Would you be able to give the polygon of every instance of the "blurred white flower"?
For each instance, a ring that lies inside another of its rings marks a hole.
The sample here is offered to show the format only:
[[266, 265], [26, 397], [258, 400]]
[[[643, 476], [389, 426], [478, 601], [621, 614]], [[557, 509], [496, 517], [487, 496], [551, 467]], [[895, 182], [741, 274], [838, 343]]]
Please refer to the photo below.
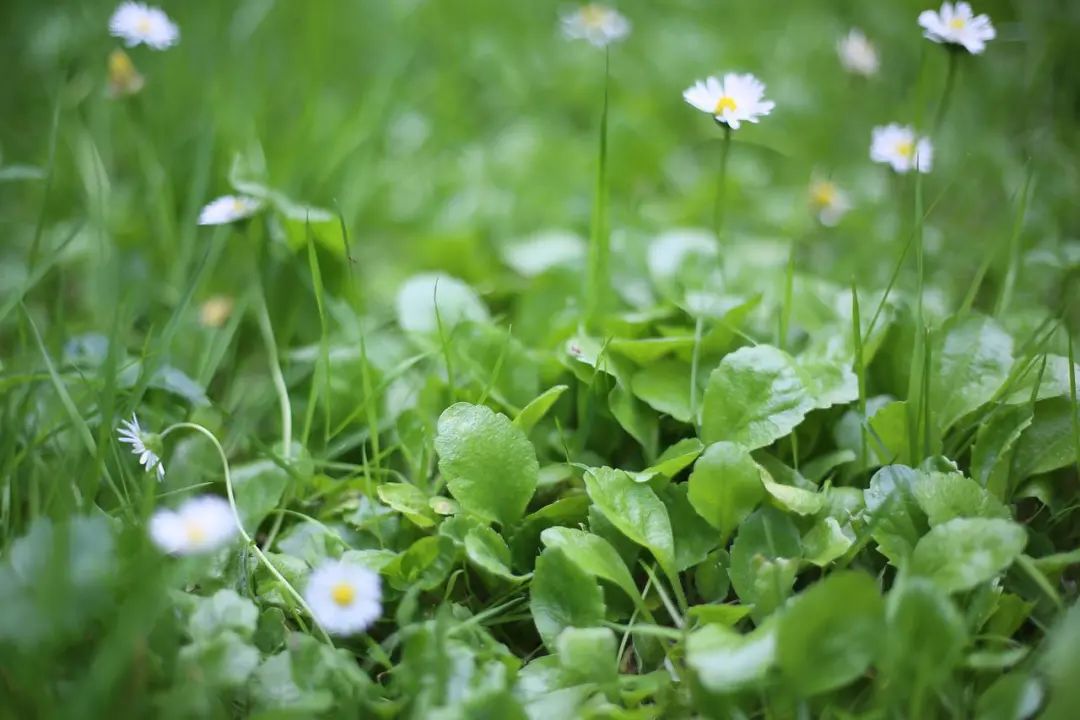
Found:
[[235, 304], [234, 299], [227, 295], [215, 295], [203, 302], [199, 309], [199, 322], [206, 328], [219, 328], [226, 322], [231, 315]]
[[572, 40], [583, 39], [597, 47], [604, 47], [625, 37], [630, 33], [631, 25], [627, 19], [613, 8], [597, 3], [589, 3], [561, 16], [561, 26], [564, 37]]
[[161, 9], [138, 2], [124, 2], [116, 10], [109, 20], [109, 29], [111, 34], [122, 39], [129, 48], [143, 43], [156, 50], [163, 50], [177, 43], [179, 39], [179, 29]]
[[996, 37], [996, 32], [988, 15], [984, 14], [974, 16], [970, 3], [964, 2], [944, 2], [938, 12], [931, 10], [923, 11], [918, 18], [918, 23], [924, 30], [924, 36], [934, 42], [961, 46], [973, 54], [980, 54], [985, 50], [986, 42]]
[[876, 74], [879, 68], [879, 60], [876, 48], [858, 28], [853, 29], [837, 43], [837, 50], [842, 66], [850, 72], [868, 77]]
[[138, 72], [130, 58], [122, 49], [117, 48], [112, 51], [108, 58], [108, 93], [111, 98], [118, 98], [133, 95], [139, 92], [143, 87], [145, 83], [143, 76]]
[[763, 100], [765, 87], [753, 74], [726, 73], [722, 80], [710, 75], [703, 81], [697, 81], [683, 93], [684, 100], [696, 108], [714, 116], [717, 122], [723, 123], [732, 129], [738, 129], [742, 121], [755, 123], [762, 117], [769, 114], [775, 106], [774, 102]]
[[261, 201], [251, 197], [226, 195], [213, 200], [201, 209], [198, 220], [198, 225], [217, 225], [230, 223], [250, 217], [260, 210], [262, 205]]
[[158, 453], [160, 449], [160, 439], [156, 434], [145, 432], [140, 426], [137, 416], [133, 414], [131, 421], [121, 421], [121, 429], [117, 431], [120, 442], [130, 444], [132, 453], [138, 457], [139, 463], [145, 467], [146, 471], [156, 470], [159, 481], [163, 480], [165, 475], [165, 469]]
[[366, 568], [337, 560], [328, 560], [319, 565], [310, 575], [304, 595], [305, 600], [310, 607], [316, 621], [327, 631], [336, 635], [352, 635], [363, 631], [376, 621], [381, 613], [381, 582], [378, 574]]
[[160, 509], [152, 516], [149, 527], [151, 539], [164, 552], [176, 555], [185, 555], [212, 552], [222, 547], [230, 541], [237, 530], [235, 519], [228, 501], [216, 495], [203, 495], [186, 500], [176, 510]]
[[873, 128], [870, 156], [873, 161], [888, 164], [898, 173], [906, 173], [916, 168], [923, 173], [931, 172], [933, 158], [933, 147], [928, 137], [917, 137], [913, 127], [892, 123], [885, 126], [881, 126]]
[[831, 180], [817, 178], [812, 181], [810, 187], [810, 203], [820, 222], [824, 225], [830, 227], [837, 225], [844, 215], [850, 210], [852, 206], [848, 195]]

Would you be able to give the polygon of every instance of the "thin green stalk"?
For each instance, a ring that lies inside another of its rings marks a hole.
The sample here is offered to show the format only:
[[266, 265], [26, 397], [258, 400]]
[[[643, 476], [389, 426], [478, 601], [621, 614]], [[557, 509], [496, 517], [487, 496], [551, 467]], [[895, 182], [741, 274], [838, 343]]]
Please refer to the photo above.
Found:
[[1072, 406], [1072, 413], [1071, 411], [1075, 448], [1075, 453], [1078, 475], [1080, 475], [1080, 405], [1077, 400], [1076, 367], [1072, 334], [1067, 332], [1068, 344], [1068, 359], [1069, 381], [1070, 398]]
[[291, 458], [292, 440], [292, 411], [286, 383], [279, 362], [277, 348], [269, 315], [264, 292], [260, 286], [256, 311], [260, 329], [266, 350], [272, 380], [278, 399], [281, 418], [283, 445], [282, 457], [287, 461]]
[[789, 251], [789, 256], [785, 274], [785, 280], [783, 298], [783, 303], [779, 319], [778, 344], [782, 350], [787, 350], [787, 346], [793, 298], [793, 282], [795, 266], [796, 242], [793, 238]]
[[860, 308], [855, 280], [853, 276], [851, 284], [852, 326], [852, 333], [855, 355], [854, 369], [858, 380], [858, 410], [860, 421], [860, 454], [859, 458], [863, 471], [868, 467], [868, 441], [867, 426], [868, 422], [866, 406], [866, 382], [865, 361], [861, 328], [861, 319]]
[[700, 358], [700, 347], [702, 339], [703, 329], [703, 317], [697, 316], [695, 324], [693, 347], [691, 361], [690, 386], [690, 394], [689, 398], [690, 404], [691, 421], [696, 428], [698, 426], [697, 397], [698, 377]]
[[939, 102], [935, 116], [933, 128], [934, 135], [937, 135], [945, 117], [953, 92], [958, 71], [960, 51], [947, 46], [948, 56], [948, 62], [945, 83], [942, 96]]
[[714, 204], [713, 223], [714, 233], [719, 244], [723, 246], [723, 230], [726, 212], [727, 177], [732, 133], [731, 127], [723, 123], [723, 138], [716, 198]]
[[1018, 202], [1012, 230], [1009, 241], [1008, 265], [1000, 294], [997, 301], [994, 312], [995, 317], [1000, 317], [1008, 311], [1011, 303], [1021, 262], [1022, 238], [1022, 230], [1028, 204], [1030, 189], [1033, 179], [1033, 173], [1029, 170], [1025, 179]]
[[236, 503], [229, 463], [223, 448], [214, 434], [202, 425], [189, 422], [180, 422], [167, 427], [161, 434], [162, 440], [175, 431], [183, 429], [191, 430], [202, 434], [214, 445], [222, 465], [228, 500], [238, 532], [246, 543], [271, 574], [304, 611], [310, 616], [313, 624], [319, 631], [326, 643], [333, 646], [332, 640], [316, 619], [314, 614], [302, 596], [286, 578], [278, 570], [250, 536], [244, 527]]
[[605, 305], [610, 292], [609, 281], [610, 234], [608, 227], [607, 209], [608, 199], [607, 172], [607, 146], [610, 78], [610, 51], [605, 48], [604, 88], [598, 140], [598, 153], [594, 191], [594, 200], [591, 217], [586, 308], [586, 318], [588, 326], [595, 328], [603, 314]]

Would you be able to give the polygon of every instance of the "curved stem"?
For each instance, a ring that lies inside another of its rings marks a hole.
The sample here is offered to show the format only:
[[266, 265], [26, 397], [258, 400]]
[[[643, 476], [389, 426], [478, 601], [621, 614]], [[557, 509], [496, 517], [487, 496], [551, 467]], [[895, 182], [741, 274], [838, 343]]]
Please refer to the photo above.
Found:
[[302, 596], [278, 570], [246, 531], [241, 520], [235, 498], [228, 460], [222, 447], [215, 435], [202, 425], [189, 422], [180, 422], [170, 426], [161, 433], [162, 440], [176, 430], [187, 429], [203, 434], [214, 445], [222, 464], [228, 500], [239, 533], [244, 540], [271, 574], [285, 589], [296, 602], [311, 618], [312, 622], [327, 643], [333, 646], [332, 640], [316, 619], [311, 609]]

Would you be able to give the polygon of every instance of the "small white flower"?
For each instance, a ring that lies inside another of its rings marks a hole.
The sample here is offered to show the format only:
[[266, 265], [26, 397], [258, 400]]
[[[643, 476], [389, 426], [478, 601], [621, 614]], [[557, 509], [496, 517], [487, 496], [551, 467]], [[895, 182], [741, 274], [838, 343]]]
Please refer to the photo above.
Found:
[[923, 173], [931, 172], [933, 158], [933, 147], [928, 137], [917, 137], [913, 127], [892, 123], [885, 126], [881, 126], [873, 128], [870, 156], [873, 161], [888, 164], [898, 173], [906, 173], [916, 168]]
[[130, 444], [132, 453], [138, 457], [139, 463], [145, 467], [146, 471], [156, 470], [159, 481], [163, 480], [165, 475], [165, 468], [158, 454], [159, 450], [160, 438], [155, 434], [145, 432], [140, 426], [137, 416], [133, 415], [131, 421], [121, 421], [121, 429], [117, 431], [120, 442]]
[[217, 225], [230, 223], [250, 217], [260, 210], [262, 205], [261, 201], [251, 197], [226, 195], [213, 200], [201, 209], [198, 220], [198, 225]]
[[757, 123], [760, 117], [768, 115], [774, 108], [774, 102], [763, 100], [765, 87], [753, 74], [726, 73], [722, 80], [710, 75], [703, 81], [697, 81], [683, 93], [684, 100], [696, 108], [714, 116], [717, 122], [725, 124], [732, 129], [738, 129], [742, 121]]
[[561, 18], [561, 26], [564, 37], [572, 40], [583, 39], [597, 47], [604, 47], [627, 36], [631, 28], [630, 22], [622, 15], [612, 8], [598, 3], [590, 3], [570, 12], [563, 14]]
[[830, 227], [837, 225], [844, 215], [850, 210], [852, 206], [847, 193], [837, 186], [833, 181], [819, 178], [812, 181], [810, 187], [810, 197], [811, 207], [815, 211], [820, 222], [824, 225]]
[[124, 2], [115, 11], [109, 21], [109, 28], [112, 35], [123, 39], [128, 47], [144, 44], [156, 50], [163, 50], [177, 43], [179, 39], [179, 29], [161, 9], [138, 2]]
[[150, 521], [150, 535], [154, 543], [167, 554], [184, 555], [212, 552], [224, 546], [236, 534], [237, 526], [229, 503], [223, 498], [213, 495], [203, 495], [186, 500], [176, 510], [162, 509], [155, 512]]
[[879, 60], [876, 48], [858, 28], [852, 30], [837, 43], [837, 50], [842, 66], [850, 72], [868, 77], [876, 74], [879, 68]]
[[980, 54], [985, 50], [986, 42], [996, 37], [996, 32], [988, 15], [984, 14], [974, 16], [970, 3], [964, 2], [943, 2], [940, 11], [926, 10], [919, 15], [918, 23], [924, 30], [924, 36], [934, 42], [961, 46], [973, 54]]
[[337, 560], [328, 560], [319, 565], [310, 575], [304, 596], [317, 622], [327, 631], [336, 635], [352, 635], [363, 631], [376, 621], [381, 613], [381, 582], [378, 574], [366, 568]]

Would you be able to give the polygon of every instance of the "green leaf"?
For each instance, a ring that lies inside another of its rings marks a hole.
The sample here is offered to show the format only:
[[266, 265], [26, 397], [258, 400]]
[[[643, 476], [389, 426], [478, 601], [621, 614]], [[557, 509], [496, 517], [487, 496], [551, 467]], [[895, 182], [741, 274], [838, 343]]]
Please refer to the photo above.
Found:
[[920, 472], [913, 486], [914, 496], [925, 513], [932, 527], [958, 517], [980, 517], [1009, 519], [1010, 515], [1008, 509], [974, 481], [958, 473]]
[[822, 494], [801, 488], [785, 485], [775, 482], [769, 473], [765, 472], [761, 474], [761, 481], [766, 491], [780, 507], [796, 514], [805, 516], [818, 514], [825, 505], [825, 499]]
[[585, 475], [586, 489], [591, 500], [609, 522], [633, 542], [649, 550], [672, 582], [679, 582], [676, 569], [674, 540], [670, 521], [666, 507], [647, 485], [637, 483], [625, 472], [604, 467], [591, 469]]
[[384, 566], [383, 571], [390, 581], [391, 585], [400, 590], [405, 590], [414, 585], [423, 590], [433, 589], [443, 582], [459, 558], [459, 549], [451, 538], [441, 535], [421, 538], [412, 544], [409, 549]]
[[476, 566], [496, 577], [515, 582], [523, 579], [512, 572], [510, 568], [511, 559], [510, 551], [502, 537], [490, 527], [482, 526], [471, 528], [465, 536], [464, 545], [466, 557]]
[[643, 368], [634, 374], [631, 380], [631, 389], [634, 394], [654, 409], [684, 423], [691, 423], [693, 419], [690, 404], [690, 367], [687, 363], [676, 360], [662, 360]]
[[635, 479], [640, 482], [647, 482], [657, 476], [672, 478], [694, 462], [703, 451], [704, 445], [696, 438], [685, 438], [666, 449], [660, 456], [653, 465], [635, 474]]
[[918, 689], [925, 685], [936, 686], [946, 681], [960, 660], [967, 641], [967, 630], [964, 619], [946, 593], [937, 584], [920, 577], [905, 577], [894, 586], [887, 599], [887, 622], [886, 649], [883, 665], [893, 683]]
[[861, 573], [845, 571], [832, 574], [811, 587], [796, 598], [779, 619], [776, 644], [778, 666], [786, 681], [798, 693], [808, 697], [844, 686], [860, 677], [880, 654], [884, 638], [884, 603], [873, 578]]
[[943, 335], [938, 336], [932, 354], [936, 367], [931, 373], [930, 397], [934, 400], [932, 407], [940, 430], [946, 430], [962, 417], [987, 403], [1006, 379], [1012, 366], [1013, 343], [1011, 336], [992, 319], [984, 316], [972, 316], [951, 323]]
[[277, 507], [283, 493], [292, 479], [286, 471], [271, 460], [260, 460], [233, 467], [231, 473], [236, 503], [245, 527], [249, 533], [254, 533], [267, 515]]
[[867, 511], [871, 517], [872, 536], [878, 544], [878, 550], [897, 566], [913, 552], [916, 544], [928, 528], [928, 522], [915, 497], [914, 486], [919, 476], [917, 470], [901, 465], [891, 465], [882, 468], [873, 476], [864, 495]]
[[763, 472], [744, 447], [728, 442], [718, 442], [709, 446], [696, 462], [688, 482], [688, 499], [699, 515], [720, 531], [723, 539], [727, 538], [767, 495], [762, 482]]
[[664, 486], [658, 494], [667, 509], [672, 528], [675, 547], [675, 561], [677, 570], [682, 571], [701, 563], [719, 544], [721, 539], [718, 532], [696, 512], [687, 497], [687, 488], [685, 484]]
[[1010, 520], [978, 518], [957, 518], [935, 527], [918, 542], [912, 555], [911, 568], [914, 573], [928, 577], [948, 592], [958, 592], [970, 589], [995, 577], [1009, 567], [1023, 550], [1028, 538], [1023, 527]]
[[724, 440], [740, 443], [750, 449], [764, 447], [791, 432], [816, 405], [814, 400], [804, 385], [794, 361], [783, 351], [766, 345], [742, 348], [726, 356], [710, 375], [702, 406], [702, 439], [709, 443]]
[[584, 493], [561, 498], [541, 508], [523, 519], [510, 542], [515, 567], [531, 569], [537, 556], [542, 530], [554, 526], [573, 526], [581, 524], [587, 517], [589, 506], [589, 499]]
[[409, 332], [433, 334], [438, 332], [440, 323], [446, 332], [464, 321], [485, 322], [489, 319], [488, 310], [474, 290], [468, 285], [457, 278], [441, 273], [422, 273], [408, 278], [399, 289], [395, 301], [398, 323], [401, 328]]
[[417, 526], [423, 529], [434, 527], [436, 523], [436, 517], [430, 505], [428, 496], [422, 491], [411, 483], [383, 483], [377, 487], [377, 493], [380, 500], [393, 509], [401, 513]]
[[451, 493], [464, 509], [488, 521], [509, 525], [521, 518], [537, 486], [539, 467], [534, 448], [522, 430], [514, 426], [506, 416], [481, 406], [458, 402], [444, 411], [439, 419], [435, 447], [439, 457], [439, 467]]
[[608, 628], [584, 628], [568, 627], [559, 634], [556, 643], [556, 649], [565, 684], [572, 685], [590, 682], [600, 684], [614, 682], [617, 678], [617, 643], [614, 633]]
[[745, 635], [719, 624], [709, 624], [691, 634], [687, 641], [687, 664], [693, 669], [702, 685], [710, 691], [718, 693], [728, 693], [756, 686], [763, 682], [775, 661], [777, 649], [777, 639], [774, 624], [767, 624]]
[[1076, 443], [1074, 433], [1074, 420], [1080, 411], [1069, 398], [1055, 398], [1036, 403], [1032, 424], [1024, 430], [1018, 441], [1013, 461], [1013, 472], [1018, 482], [1032, 475], [1044, 473], [1064, 467], [1076, 461]]
[[751, 608], [745, 605], [731, 604], [704, 604], [691, 607], [688, 613], [690, 617], [697, 619], [702, 624], [719, 624], [727, 627], [731, 627], [750, 614]]
[[556, 651], [558, 636], [568, 627], [591, 627], [601, 625], [604, 618], [605, 610], [602, 591], [594, 579], [569, 558], [561, 548], [547, 548], [537, 561], [530, 589], [530, 608], [534, 623], [545, 645], [552, 651]]
[[820, 567], [824, 567], [842, 556], [855, 542], [855, 535], [848, 527], [842, 527], [836, 518], [828, 516], [817, 522], [803, 538], [802, 543], [806, 560]]
[[179, 659], [182, 668], [181, 673], [186, 678], [198, 678], [210, 685], [219, 688], [234, 688], [244, 684], [258, 666], [260, 659], [259, 651], [231, 630], [224, 630], [214, 635], [203, 638], [181, 649]]
[[578, 529], [561, 527], [551, 527], [541, 532], [541, 539], [545, 547], [561, 549], [580, 568], [592, 576], [606, 580], [621, 588], [631, 600], [640, 601], [640, 595], [632, 576], [616, 550], [603, 538], [591, 533]]
[[531, 431], [570, 386], [564, 385], [556, 385], [543, 392], [524, 407], [513, 420], [513, 424], [527, 434]]
[[624, 430], [639, 443], [645, 452], [646, 457], [650, 459], [656, 456], [659, 432], [657, 416], [645, 404], [640, 402], [619, 380], [608, 394], [608, 403], [612, 414]]
[[224, 632], [229, 631], [246, 640], [250, 640], [255, 631], [258, 618], [257, 608], [251, 600], [240, 596], [232, 589], [220, 589], [212, 596], [205, 598], [198, 598], [196, 608], [189, 619], [188, 633], [195, 641], [208, 640]]
[[754, 605], [754, 618], [762, 618], [782, 603], [790, 593], [802, 551], [799, 533], [790, 517], [777, 509], [766, 506], [755, 511], [740, 526], [732, 546], [729, 573], [732, 585], [744, 604]]
[[1014, 449], [1021, 435], [1032, 424], [1033, 416], [1030, 405], [1005, 408], [993, 415], [979, 427], [972, 449], [971, 464], [971, 476], [981, 486], [986, 488], [999, 499], [1003, 499], [1008, 490], [1009, 472]]

